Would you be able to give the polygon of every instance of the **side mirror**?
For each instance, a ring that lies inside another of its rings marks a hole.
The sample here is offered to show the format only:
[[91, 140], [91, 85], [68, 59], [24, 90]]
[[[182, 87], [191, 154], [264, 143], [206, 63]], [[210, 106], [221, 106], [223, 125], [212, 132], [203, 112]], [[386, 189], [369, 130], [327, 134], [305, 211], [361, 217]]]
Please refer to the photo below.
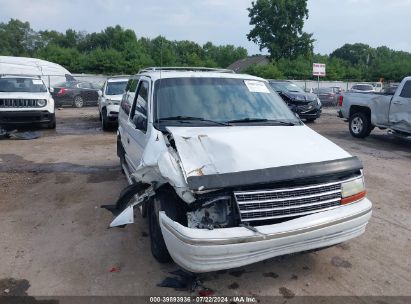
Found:
[[101, 97], [103, 96], [103, 92], [100, 90], [98, 90], [98, 96]]
[[50, 87], [49, 90], [50, 93], [54, 93], [54, 88]]
[[147, 119], [142, 116], [138, 115], [135, 115], [132, 120], [134, 125], [135, 125], [135, 128], [139, 130], [146, 131], [146, 127], [147, 125], [146, 120]]

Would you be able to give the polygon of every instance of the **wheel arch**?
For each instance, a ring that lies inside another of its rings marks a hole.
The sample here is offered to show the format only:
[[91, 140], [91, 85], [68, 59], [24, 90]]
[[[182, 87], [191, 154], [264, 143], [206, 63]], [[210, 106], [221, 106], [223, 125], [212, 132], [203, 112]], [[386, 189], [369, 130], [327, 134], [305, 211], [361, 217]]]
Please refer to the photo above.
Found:
[[350, 117], [356, 113], [360, 112], [365, 114], [371, 121], [371, 109], [369, 107], [356, 105], [353, 105], [350, 107], [349, 116]]

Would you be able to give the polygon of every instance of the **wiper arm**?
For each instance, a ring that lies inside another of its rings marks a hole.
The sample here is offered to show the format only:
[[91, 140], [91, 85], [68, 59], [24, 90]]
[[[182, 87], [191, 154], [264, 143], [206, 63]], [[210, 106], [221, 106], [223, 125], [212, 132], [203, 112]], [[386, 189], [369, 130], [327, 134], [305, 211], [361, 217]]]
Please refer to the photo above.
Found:
[[229, 126], [229, 124], [225, 122], [221, 122], [210, 120], [203, 118], [199, 117], [183, 116], [176, 116], [172, 117], [169, 117], [157, 119], [160, 121], [195, 121], [208, 122], [216, 124], [225, 126]]
[[279, 120], [262, 119], [258, 118], [243, 118], [245, 119], [233, 120], [226, 122], [230, 124], [235, 123], [258, 123], [260, 122], [265, 123], [269, 123], [282, 125], [287, 126], [295, 126], [296, 124], [291, 122], [287, 122]]

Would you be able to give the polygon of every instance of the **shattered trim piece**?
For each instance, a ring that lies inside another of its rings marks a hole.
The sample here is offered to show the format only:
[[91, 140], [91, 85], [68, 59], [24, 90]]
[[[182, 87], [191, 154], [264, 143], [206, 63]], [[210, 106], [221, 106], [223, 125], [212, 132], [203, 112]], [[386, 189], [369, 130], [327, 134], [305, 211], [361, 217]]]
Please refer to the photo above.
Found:
[[310, 177], [329, 175], [345, 172], [349, 173], [358, 171], [364, 168], [360, 160], [356, 157], [350, 157], [352, 158], [347, 158], [329, 161], [288, 166], [249, 171], [243, 172], [239, 172], [198, 176], [188, 176], [187, 181], [188, 185], [191, 190], [208, 190], [222, 188], [269, 183], [280, 182], [303, 179]]

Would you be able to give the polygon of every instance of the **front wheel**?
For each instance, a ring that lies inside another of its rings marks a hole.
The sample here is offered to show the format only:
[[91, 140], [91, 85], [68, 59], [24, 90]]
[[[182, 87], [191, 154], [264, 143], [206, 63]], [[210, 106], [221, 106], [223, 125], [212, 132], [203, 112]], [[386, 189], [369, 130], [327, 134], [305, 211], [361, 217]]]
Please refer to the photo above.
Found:
[[103, 109], [101, 116], [102, 128], [104, 131], [108, 131], [110, 129], [111, 125], [109, 121], [108, 122], [107, 111], [106, 109]]
[[156, 195], [150, 205], [149, 216], [149, 230], [150, 234], [151, 250], [152, 254], [158, 262], [163, 263], [167, 263], [172, 260], [165, 243], [162, 233], [159, 221], [159, 213], [162, 209], [162, 201], [163, 197], [160, 195]]
[[371, 132], [373, 128], [369, 118], [365, 113], [359, 112], [352, 115], [349, 120], [349, 129], [352, 136], [358, 138], [364, 138], [368, 136]]
[[54, 114], [53, 113], [51, 120], [47, 125], [47, 128], [50, 129], [56, 129], [56, 118]]
[[77, 108], [82, 108], [84, 105], [84, 101], [82, 97], [80, 96], [76, 96], [74, 99], [74, 106]]

